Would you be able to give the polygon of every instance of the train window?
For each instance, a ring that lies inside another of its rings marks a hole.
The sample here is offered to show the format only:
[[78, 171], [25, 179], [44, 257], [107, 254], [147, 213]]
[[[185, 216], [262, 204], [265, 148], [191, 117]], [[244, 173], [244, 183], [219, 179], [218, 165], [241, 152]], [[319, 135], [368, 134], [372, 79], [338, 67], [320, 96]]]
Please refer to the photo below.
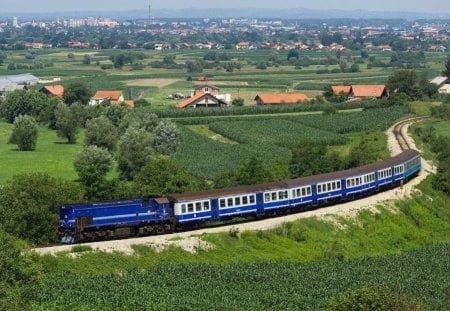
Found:
[[243, 196], [242, 199], [242, 203], [243, 205], [247, 205], [248, 203], [248, 197], [247, 196]]
[[306, 196], [306, 189], [304, 188], [302, 188], [302, 196]]
[[319, 185], [317, 187], [317, 192], [320, 193], [322, 192], [322, 187], [323, 186]]
[[350, 179], [347, 179], [346, 182], [346, 186], [349, 187], [350, 187], [351, 183]]
[[236, 197], [235, 200], [235, 205], [239, 206], [240, 204], [241, 206], [241, 199], [240, 201], [241, 198], [240, 197]]
[[334, 181], [332, 184], [332, 190], [336, 190], [336, 184]]
[[293, 197], [300, 197], [300, 189], [299, 189], [292, 190], [292, 193]]
[[253, 195], [251, 196], [250, 197], [250, 203], [253, 204], [255, 203], [255, 196]]
[[204, 201], [203, 203], [204, 209], [205, 211], [209, 210], [209, 201]]
[[202, 206], [201, 202], [197, 202], [195, 203], [196, 207], [196, 211], [201, 211], [202, 210]]
[[194, 211], [194, 207], [193, 203], [189, 203], [188, 206], [188, 212], [193, 212]]
[[270, 202], [270, 193], [265, 193], [265, 202]]
[[331, 183], [328, 183], [327, 186], [327, 191], [331, 191]]
[[233, 205], [233, 198], [228, 198], [227, 201], [227, 205], [228, 207], [232, 207]]
[[272, 201], [276, 201], [277, 199], [277, 193], [276, 192], [272, 192], [271, 195], [271, 197]]
[[310, 195], [311, 193], [311, 189], [309, 186], [307, 189], [307, 195]]
[[181, 212], [182, 214], [186, 213], [186, 204], [182, 204], [181, 207]]
[[341, 189], [341, 181], [337, 181], [337, 189]]
[[222, 208], [226, 207], [225, 199], [220, 199], [220, 208]]

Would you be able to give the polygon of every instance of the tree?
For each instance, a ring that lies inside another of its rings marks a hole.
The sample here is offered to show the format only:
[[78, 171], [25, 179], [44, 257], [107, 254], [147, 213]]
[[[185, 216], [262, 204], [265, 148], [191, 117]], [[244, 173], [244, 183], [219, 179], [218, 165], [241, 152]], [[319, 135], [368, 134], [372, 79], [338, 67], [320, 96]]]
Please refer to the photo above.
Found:
[[93, 145], [88, 145], [81, 152], [77, 154], [73, 162], [75, 170], [77, 171], [80, 181], [84, 184], [87, 190], [87, 196], [90, 198], [95, 197], [98, 191], [104, 187], [105, 187], [106, 175], [112, 168], [112, 156], [107, 150]]
[[271, 172], [271, 169], [266, 167], [262, 161], [262, 160], [253, 157], [248, 161], [243, 162], [240, 166], [235, 169], [225, 173], [221, 174], [214, 179], [214, 184], [215, 188], [220, 188], [236, 186], [241, 185], [246, 185], [262, 183], [272, 181], [273, 176]]
[[414, 70], [398, 70], [391, 76], [388, 79], [386, 86], [391, 92], [401, 93], [405, 93], [407, 95], [412, 98], [416, 98], [421, 97], [418, 90], [416, 85], [417, 83], [417, 76]]
[[166, 155], [169, 155], [174, 153], [181, 142], [180, 134], [175, 124], [169, 121], [164, 120], [159, 123], [154, 132], [155, 136], [153, 144], [154, 149], [159, 153]]
[[89, 54], [85, 54], [83, 58], [83, 64], [86, 65], [90, 65], [91, 63], [91, 58]]
[[74, 82], [67, 86], [64, 90], [63, 96], [64, 102], [68, 104], [69, 105], [73, 104], [75, 102], [79, 102], [85, 105], [89, 102], [91, 96], [91, 92], [89, 88], [84, 83], [80, 82]]
[[188, 73], [203, 72], [203, 64], [197, 60], [196, 61], [192, 60], [187, 60], [185, 64], [186, 64], [186, 68]]
[[32, 299], [34, 294], [40, 283], [42, 271], [32, 259], [29, 255], [23, 254], [23, 250], [16, 239], [7, 233], [0, 231], [0, 310], [21, 310], [28, 309], [29, 304]]
[[293, 178], [301, 177], [323, 173], [329, 171], [329, 168], [323, 165], [325, 161], [327, 152], [326, 147], [313, 142], [308, 140], [303, 140], [305, 141], [300, 142], [297, 146], [293, 148], [291, 161], [289, 165], [289, 170]]
[[80, 187], [72, 183], [59, 178], [55, 178], [43, 173], [28, 173], [14, 176], [11, 182], [7, 183], [2, 189], [0, 193], [0, 225], [5, 231], [14, 236], [39, 245], [58, 241], [59, 210], [62, 205], [75, 203], [83, 201], [83, 192]]
[[156, 127], [160, 121], [156, 114], [145, 110], [133, 110], [128, 111], [122, 119], [119, 125], [119, 132], [123, 133], [130, 127], [137, 129], [142, 129], [148, 132], [153, 132]]
[[186, 169], [170, 159], [158, 158], [149, 160], [137, 174], [134, 179], [134, 183], [136, 187], [141, 195], [151, 195], [164, 196], [173, 193], [180, 193], [200, 190], [205, 188], [204, 182], [189, 173]]
[[2, 65], [4, 61], [7, 57], [7, 55], [5, 53], [1, 52], [0, 53], [0, 66]]
[[445, 68], [442, 72], [443, 75], [447, 77], [450, 77], [450, 54], [447, 58], [445, 65]]
[[103, 116], [86, 121], [85, 141], [85, 145], [95, 145], [99, 147], [104, 148], [110, 151], [114, 150], [116, 146], [118, 139], [118, 133], [117, 129], [114, 125], [109, 119]]
[[0, 112], [1, 116], [11, 123], [13, 123], [15, 118], [20, 115], [26, 115], [33, 116], [39, 122], [48, 122], [51, 118], [52, 112], [58, 103], [59, 101], [54, 97], [50, 97], [42, 93], [32, 90], [24, 91], [26, 90], [16, 90], [16, 91], [9, 93], [4, 101], [0, 103]]
[[288, 53], [287, 60], [291, 60], [292, 58], [299, 59], [300, 55], [300, 53], [298, 49], [290, 49]]
[[35, 149], [38, 136], [38, 129], [37, 125], [35, 121], [32, 117], [25, 115], [20, 115], [14, 121], [12, 133], [8, 143], [17, 144], [20, 151], [30, 151]]
[[73, 113], [72, 109], [62, 103], [60, 103], [55, 110], [56, 123], [57, 133], [59, 137], [66, 138], [69, 144], [76, 144], [76, 135], [78, 131], [78, 127], [80, 122], [79, 116], [75, 113]]
[[232, 105], [235, 106], [243, 106], [244, 104], [244, 99], [242, 98], [235, 98], [234, 100], [233, 98]]
[[359, 72], [360, 70], [359, 65], [355, 63], [353, 63], [350, 68], [349, 71], [354, 73], [355, 72]]
[[121, 178], [131, 180], [140, 170], [144, 166], [146, 162], [154, 156], [154, 150], [152, 149], [153, 141], [152, 135], [143, 129], [139, 129], [129, 128], [121, 138], [118, 145], [118, 167]]

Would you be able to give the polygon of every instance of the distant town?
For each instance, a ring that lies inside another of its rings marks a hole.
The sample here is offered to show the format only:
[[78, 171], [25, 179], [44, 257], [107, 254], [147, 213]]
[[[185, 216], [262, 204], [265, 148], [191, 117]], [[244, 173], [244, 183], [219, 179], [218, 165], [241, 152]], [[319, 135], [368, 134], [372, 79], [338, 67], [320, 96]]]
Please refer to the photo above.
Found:
[[94, 17], [45, 20], [23, 20], [14, 16], [0, 22], [0, 48], [4, 50], [10, 49], [91, 48], [105, 49], [110, 48], [142, 48], [159, 50], [174, 49], [261, 49], [288, 50], [293, 49], [308, 50], [358, 50], [362, 49], [388, 51], [429, 51], [444, 52], [448, 51], [450, 39], [450, 22], [439, 20], [381, 20], [377, 19], [367, 20], [334, 19], [326, 20], [300, 20], [232, 18], [222, 19], [207, 18], [199, 19], [155, 19], [150, 16], [143, 19], [115, 20], [111, 18], [94, 18]]

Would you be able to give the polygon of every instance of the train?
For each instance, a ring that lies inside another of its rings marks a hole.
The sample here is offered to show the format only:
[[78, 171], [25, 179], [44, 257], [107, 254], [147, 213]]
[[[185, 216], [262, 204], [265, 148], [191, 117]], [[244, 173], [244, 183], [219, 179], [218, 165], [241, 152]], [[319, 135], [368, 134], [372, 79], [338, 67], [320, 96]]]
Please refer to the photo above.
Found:
[[110, 239], [168, 233], [176, 231], [197, 228], [206, 222], [216, 222], [241, 217], [257, 218], [312, 209], [373, 194], [387, 189], [400, 186], [418, 174], [421, 169], [421, 156], [419, 152], [411, 149], [403, 152], [389, 159], [350, 169], [328, 173], [268, 183], [194, 192], [167, 195], [166, 197], [149, 197], [137, 199], [84, 204], [63, 205], [60, 209], [60, 221], [59, 234], [61, 243], [66, 244], [106, 239]]

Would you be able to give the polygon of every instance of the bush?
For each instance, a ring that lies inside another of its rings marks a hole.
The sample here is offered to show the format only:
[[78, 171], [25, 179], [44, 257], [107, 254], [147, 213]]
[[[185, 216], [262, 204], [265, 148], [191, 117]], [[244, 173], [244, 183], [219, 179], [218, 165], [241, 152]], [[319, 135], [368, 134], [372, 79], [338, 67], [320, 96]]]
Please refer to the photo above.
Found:
[[25, 115], [19, 115], [15, 120], [13, 126], [13, 130], [8, 143], [17, 144], [20, 151], [30, 151], [35, 149], [38, 136], [38, 129], [37, 125], [35, 121], [32, 117]]
[[394, 294], [390, 289], [375, 285], [349, 291], [338, 296], [329, 303], [328, 308], [329, 311], [360, 311], [374, 310], [372, 311], [381, 310], [379, 311], [388, 310], [394, 311], [396, 310], [400, 311], [413, 310], [421, 310], [420, 306], [416, 303], [404, 297]]

